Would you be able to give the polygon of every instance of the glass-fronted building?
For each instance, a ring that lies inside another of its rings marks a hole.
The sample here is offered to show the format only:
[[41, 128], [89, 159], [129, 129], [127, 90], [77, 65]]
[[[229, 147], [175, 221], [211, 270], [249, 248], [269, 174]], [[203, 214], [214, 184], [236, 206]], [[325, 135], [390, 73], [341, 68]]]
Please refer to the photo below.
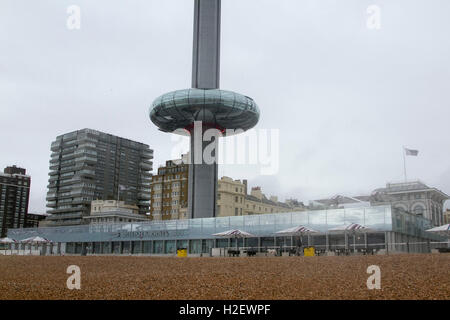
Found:
[[[45, 247], [46, 254], [175, 254], [177, 249], [186, 248], [189, 254], [209, 254], [212, 248], [223, 248], [236, 246], [257, 248], [260, 252], [267, 248], [283, 246], [289, 247], [295, 244], [294, 237], [279, 236], [275, 232], [302, 224], [319, 232], [301, 237], [303, 246], [313, 246], [322, 251], [331, 251], [339, 247], [354, 248], [370, 248], [378, 250], [413, 252], [426, 252], [430, 250], [424, 243], [443, 240], [439, 237], [424, 231], [432, 226], [430, 220], [393, 208], [389, 205], [352, 208], [327, 210], [317, 210], [271, 214], [178, 220], [154, 221], [130, 223], [86, 225], [75, 226], [9, 230], [8, 237], [18, 240], [36, 236], [44, 237], [52, 242]], [[232, 229], [239, 229], [253, 234], [255, 237], [243, 239], [216, 238], [213, 234]], [[352, 223], [357, 223], [367, 227], [371, 230], [363, 233], [333, 232], [329, 229]], [[27, 250], [26, 244], [17, 243], [16, 248]]]

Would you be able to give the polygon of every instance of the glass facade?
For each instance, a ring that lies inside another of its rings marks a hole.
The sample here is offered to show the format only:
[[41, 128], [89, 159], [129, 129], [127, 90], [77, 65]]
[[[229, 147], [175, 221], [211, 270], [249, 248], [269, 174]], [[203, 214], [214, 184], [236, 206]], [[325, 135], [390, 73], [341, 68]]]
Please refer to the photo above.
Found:
[[[431, 228], [431, 221], [427, 219], [394, 209], [390, 205], [328, 210], [317, 210], [272, 214], [179, 220], [92, 225], [41, 228], [9, 229], [8, 237], [19, 240], [34, 236], [41, 236], [54, 242], [69, 243], [80, 243], [81, 249], [81, 242], [103, 242], [102, 253], [119, 253], [140, 250], [140, 242], [143, 241], [142, 253], [159, 253], [176, 252], [176, 248], [191, 248], [195, 252], [201, 253], [211, 247], [227, 247], [230, 243], [235, 245], [234, 240], [215, 238], [212, 234], [232, 229], [239, 229], [253, 234], [260, 239], [262, 246], [274, 246], [275, 232], [288, 228], [302, 225], [318, 231], [324, 234], [330, 229], [344, 224], [359, 223], [369, 228], [375, 233], [392, 231], [412, 236], [438, 240], [442, 238], [424, 231]], [[313, 242], [319, 244], [326, 241], [317, 235]], [[257, 238], [247, 239], [246, 243], [256, 244]], [[76, 246], [73, 251], [82, 251]], [[243, 242], [238, 245], [242, 246]]]
[[[240, 129], [247, 130], [255, 126], [259, 119], [259, 109], [256, 103], [251, 98], [234, 92], [216, 89], [205, 90], [193, 88], [171, 92], [158, 97], [153, 103], [150, 109], [150, 118], [162, 131], [171, 132], [177, 129], [190, 127], [196, 120], [212, 124], [221, 129]], [[200, 112], [205, 110], [209, 112]]]

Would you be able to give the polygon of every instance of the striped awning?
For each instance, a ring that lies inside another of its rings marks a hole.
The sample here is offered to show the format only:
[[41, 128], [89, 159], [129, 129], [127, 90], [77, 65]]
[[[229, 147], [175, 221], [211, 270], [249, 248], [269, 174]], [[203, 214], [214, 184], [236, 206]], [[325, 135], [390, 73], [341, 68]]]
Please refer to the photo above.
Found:
[[347, 225], [344, 225], [329, 229], [329, 231], [367, 231], [371, 230], [369, 228], [359, 224], [355, 223], [351, 223]]
[[15, 243], [16, 241], [16, 240], [6, 237], [5, 238], [1, 238], [0, 241], [0, 243]]
[[437, 232], [446, 231], [450, 231], [450, 224], [446, 224], [441, 226], [436, 227], [426, 230], [428, 232]]
[[22, 243], [46, 243], [51, 242], [51, 241], [45, 238], [38, 236], [34, 236], [36, 237], [32, 237], [21, 240]]
[[448, 236], [450, 240], [450, 224], [447, 224], [440, 226], [425, 230], [428, 232], [430, 232], [438, 234], [444, 236]]
[[224, 237], [231, 237], [242, 238], [251, 237], [255, 237], [255, 235], [249, 233], [238, 229], [231, 229], [233, 230], [228, 230], [226, 231], [214, 234], [213, 235], [213, 236]]
[[298, 226], [286, 229], [276, 232], [276, 234], [283, 235], [291, 235], [300, 234], [317, 233], [318, 231], [312, 229], [302, 225], [300, 225]]

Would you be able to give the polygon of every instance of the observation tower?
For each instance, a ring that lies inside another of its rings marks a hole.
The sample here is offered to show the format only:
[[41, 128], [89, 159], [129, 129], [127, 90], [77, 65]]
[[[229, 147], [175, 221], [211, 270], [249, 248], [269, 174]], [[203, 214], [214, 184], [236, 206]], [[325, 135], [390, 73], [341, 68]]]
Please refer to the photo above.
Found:
[[[190, 135], [190, 159], [188, 184], [188, 208], [189, 218], [203, 218], [216, 216], [216, 204], [218, 169], [217, 163], [218, 155], [218, 148], [213, 149], [212, 156], [216, 159], [212, 164], [205, 160], [203, 156], [205, 149], [212, 141], [203, 141], [203, 134], [208, 129], [214, 128], [219, 130], [224, 137], [229, 129], [246, 131], [255, 126], [259, 119], [259, 109], [256, 103], [249, 97], [233, 92], [219, 89], [220, 71], [220, 34], [221, 0], [195, 0], [193, 55], [192, 88], [169, 92], [155, 99], [150, 108], [150, 119], [162, 132], [169, 132], [180, 133], [180, 129]], [[217, 138], [212, 137], [213, 143], [218, 144]], [[201, 131], [196, 129], [201, 122]]]

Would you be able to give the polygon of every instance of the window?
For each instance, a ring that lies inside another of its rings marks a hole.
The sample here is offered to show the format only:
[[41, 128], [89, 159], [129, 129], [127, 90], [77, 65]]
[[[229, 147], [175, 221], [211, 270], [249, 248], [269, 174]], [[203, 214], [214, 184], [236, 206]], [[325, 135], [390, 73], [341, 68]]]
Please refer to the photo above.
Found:
[[238, 208], [235, 208], [235, 216], [238, 216]]
[[420, 205], [416, 206], [413, 210], [413, 213], [420, 216], [423, 216], [424, 210], [425, 209], [421, 206]]

